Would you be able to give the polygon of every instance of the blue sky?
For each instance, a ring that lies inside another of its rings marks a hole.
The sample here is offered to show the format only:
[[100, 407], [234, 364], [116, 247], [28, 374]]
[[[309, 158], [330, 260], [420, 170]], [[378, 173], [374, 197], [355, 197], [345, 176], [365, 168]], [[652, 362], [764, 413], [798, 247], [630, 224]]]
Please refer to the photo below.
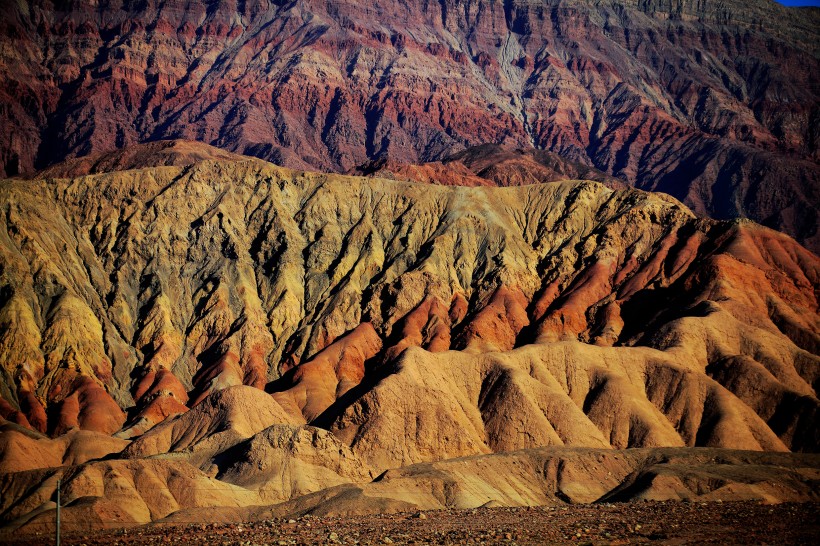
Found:
[[820, 6], [820, 0], [776, 0], [780, 3], [789, 6]]

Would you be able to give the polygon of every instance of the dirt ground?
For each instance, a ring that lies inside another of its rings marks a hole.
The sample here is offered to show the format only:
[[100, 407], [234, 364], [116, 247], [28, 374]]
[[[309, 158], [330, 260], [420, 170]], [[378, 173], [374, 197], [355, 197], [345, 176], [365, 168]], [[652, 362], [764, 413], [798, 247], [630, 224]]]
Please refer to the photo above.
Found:
[[[657, 502], [635, 502], [629, 503], [521, 508], [490, 508], [367, 516], [327, 517], [306, 516], [296, 519], [229, 524], [155, 525], [124, 530], [97, 531], [89, 534], [71, 534], [63, 536], [62, 545], [107, 545], [192, 544], [222, 545], [361, 544], [613, 544], [820, 544], [820, 503], [767, 505], [751, 502], [713, 503]], [[42, 536], [11, 540], [8, 535], [0, 535], [0, 541], [15, 545], [54, 544], [53, 536]]]

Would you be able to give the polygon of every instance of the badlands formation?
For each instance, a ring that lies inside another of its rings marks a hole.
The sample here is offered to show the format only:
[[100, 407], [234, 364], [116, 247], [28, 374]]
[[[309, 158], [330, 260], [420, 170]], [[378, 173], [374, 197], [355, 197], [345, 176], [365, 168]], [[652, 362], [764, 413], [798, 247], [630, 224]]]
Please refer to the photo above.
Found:
[[[65, 530], [201, 518], [252, 519], [310, 514], [326, 515], [644, 499], [817, 501], [820, 470], [818, 415], [820, 375], [820, 259], [788, 236], [746, 220], [721, 221], [699, 218], [673, 197], [595, 181], [567, 180], [513, 187], [456, 186], [294, 171], [186, 142], [158, 144], [63, 165], [36, 178], [0, 183], [0, 518], [5, 532], [45, 532], [53, 525], [56, 480], [61, 479]], [[462, 156], [457, 166], [486, 181], [475, 161]]]

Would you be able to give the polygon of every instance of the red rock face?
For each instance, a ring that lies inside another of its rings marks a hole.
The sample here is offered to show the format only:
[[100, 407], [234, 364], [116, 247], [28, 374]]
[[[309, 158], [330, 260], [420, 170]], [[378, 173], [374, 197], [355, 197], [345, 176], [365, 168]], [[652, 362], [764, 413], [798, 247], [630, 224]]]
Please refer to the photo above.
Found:
[[385, 156], [404, 165], [439, 160], [468, 146], [489, 143], [548, 150], [596, 168], [640, 188], [670, 192], [698, 212], [720, 218], [746, 216], [790, 233], [815, 251], [819, 244], [816, 211], [820, 200], [817, 138], [818, 10], [790, 10], [767, 0], [723, 2], [717, 11], [699, 2], [664, 3], [523, 2], [356, 2], [198, 2], [179, 0], [164, 2], [73, 2], [68, 9], [42, 1], [13, 4], [0, 14], [0, 167], [6, 175], [27, 174], [63, 159], [164, 138], [198, 140], [293, 167], [343, 171]]

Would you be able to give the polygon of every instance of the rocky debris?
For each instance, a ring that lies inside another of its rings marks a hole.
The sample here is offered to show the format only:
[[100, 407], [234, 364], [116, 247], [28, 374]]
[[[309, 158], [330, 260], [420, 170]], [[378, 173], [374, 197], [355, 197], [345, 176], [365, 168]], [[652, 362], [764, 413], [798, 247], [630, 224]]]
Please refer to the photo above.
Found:
[[[341, 172], [382, 158], [408, 165], [441, 160], [468, 147], [490, 143], [552, 152], [644, 189], [670, 192], [698, 213], [720, 218], [749, 217], [791, 234], [817, 251], [818, 161], [817, 135], [818, 9], [790, 9], [768, 0], [725, 0], [717, 7], [701, 2], [627, 2], [559, 1], [541, 4], [520, 0], [506, 2], [442, 0], [434, 10], [424, 1], [382, 3], [376, 10], [369, 2], [347, 1], [342, 9], [326, 2], [218, 2], [208, 6], [184, 0], [156, 3], [57, 3], [42, 0], [10, 4], [0, 21], [1, 124], [9, 129], [0, 136], [0, 171], [8, 176], [28, 174], [66, 158], [93, 155], [143, 142], [172, 138], [201, 141], [296, 168]], [[541, 169], [530, 165], [497, 174], [508, 183], [520, 182]], [[96, 170], [106, 162], [94, 159], [77, 161], [65, 174]], [[115, 161], [126, 166], [134, 163], [125, 155]]]
[[[172, 525], [156, 525], [134, 529], [76, 534], [67, 533], [65, 539], [69, 544], [104, 545], [144, 545], [173, 543], [194, 544], [238, 544], [249, 546], [260, 544], [323, 544], [332, 543], [369, 545], [389, 543], [402, 544], [532, 544], [569, 543], [590, 544], [675, 542], [735, 544], [770, 543], [811, 544], [820, 530], [817, 503], [768, 505], [752, 502], [715, 503], [642, 502], [628, 504], [616, 503], [518, 508], [491, 508], [433, 511], [422, 521], [408, 513], [340, 517], [326, 516], [287, 520], [275, 519], [243, 524], [202, 521], [179, 522]], [[8, 544], [19, 546], [38, 544], [42, 538], [4, 538]]]

